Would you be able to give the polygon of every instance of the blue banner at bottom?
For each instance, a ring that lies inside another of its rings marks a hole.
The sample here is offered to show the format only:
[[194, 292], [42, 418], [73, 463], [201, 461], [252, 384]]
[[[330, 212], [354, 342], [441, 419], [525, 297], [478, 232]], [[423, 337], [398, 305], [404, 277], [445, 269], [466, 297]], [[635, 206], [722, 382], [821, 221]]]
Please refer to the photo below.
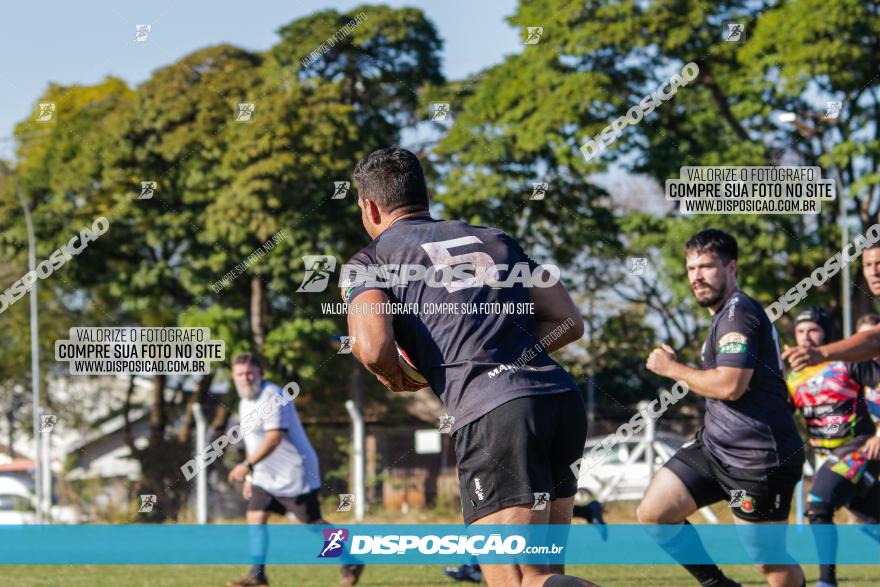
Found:
[[880, 564], [880, 525], [810, 526], [768, 525], [612, 525], [604, 526], [468, 525], [272, 525], [257, 526], [239, 525], [146, 525], [0, 526], [0, 564], [248, 564], [263, 561], [267, 564], [329, 564], [352, 563], [376, 564], [541, 563], [592, 564], [788, 564], [795, 563]]

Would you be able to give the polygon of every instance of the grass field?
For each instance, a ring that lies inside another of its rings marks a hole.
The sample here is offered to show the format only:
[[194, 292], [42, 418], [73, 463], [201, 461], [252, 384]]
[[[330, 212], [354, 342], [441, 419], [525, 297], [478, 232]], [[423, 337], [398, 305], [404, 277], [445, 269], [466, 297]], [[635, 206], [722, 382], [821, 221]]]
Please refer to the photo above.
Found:
[[[8, 565], [0, 567], [3, 578], [17, 587], [223, 587], [227, 580], [239, 578], [247, 572], [247, 565], [211, 566], [154, 565], [78, 565]], [[683, 569], [674, 565], [635, 565], [573, 565], [568, 568], [571, 574], [592, 580], [604, 587], [660, 587], [671, 586], [696, 587], [696, 582]], [[474, 583], [458, 583], [441, 575], [442, 565], [379, 565], [369, 567], [358, 585], [369, 587], [387, 587], [466, 586]], [[269, 565], [267, 570], [272, 587], [315, 587], [336, 586], [338, 577], [338, 567], [330, 565], [292, 566]], [[460, 513], [414, 512], [406, 515], [387, 513], [368, 515], [367, 523], [396, 523], [419, 524], [461, 523]], [[880, 585], [880, 558], [877, 565], [840, 566], [838, 572], [840, 585], [848, 587], [874, 587]], [[610, 523], [635, 524], [635, 502], [615, 502], [607, 505], [606, 518]], [[745, 585], [766, 585], [757, 570], [747, 565], [729, 565], [722, 568], [727, 574]], [[721, 503], [711, 507], [723, 523], [733, 523], [729, 509]], [[331, 523], [343, 524], [350, 523], [350, 514], [337, 514], [329, 507], [327, 517]], [[818, 567], [811, 565], [805, 567], [808, 585], [813, 585], [818, 578]], [[279, 516], [272, 516], [271, 523], [292, 523]], [[846, 523], [846, 514], [838, 512], [837, 523]], [[227, 523], [240, 523], [244, 520], [223, 520]], [[702, 518], [694, 516], [694, 523], [702, 523]], [[585, 523], [578, 519], [575, 524]]]
[[[6, 583], [20, 587], [196, 587], [223, 586], [227, 580], [241, 576], [248, 570], [244, 566], [31, 566], [2, 566], [2, 573]], [[571, 566], [571, 573], [593, 580], [604, 587], [695, 586], [695, 581], [683, 570], [675, 566], [586, 566]], [[473, 585], [472, 583], [457, 583], [442, 576], [440, 566], [412, 565], [369, 566], [358, 586], [381, 587]], [[335, 566], [268, 566], [269, 579], [273, 587], [322, 587], [336, 585], [338, 570]], [[880, 584], [880, 566], [842, 566], [838, 573], [840, 584], [849, 587], [872, 587]], [[756, 570], [747, 566], [729, 566], [724, 569], [730, 576], [746, 585], [765, 585]], [[806, 567], [808, 585], [814, 584], [817, 578], [817, 567]]]

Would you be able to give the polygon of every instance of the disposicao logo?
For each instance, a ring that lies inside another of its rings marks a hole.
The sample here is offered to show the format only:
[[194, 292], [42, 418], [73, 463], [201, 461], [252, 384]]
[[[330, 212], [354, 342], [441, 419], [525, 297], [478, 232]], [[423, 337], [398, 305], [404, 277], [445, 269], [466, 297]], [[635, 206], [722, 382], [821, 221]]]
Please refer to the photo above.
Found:
[[324, 541], [322, 550], [318, 556], [321, 558], [330, 558], [339, 557], [342, 553], [344, 549], [344, 544], [349, 536], [349, 531], [345, 529], [333, 528], [323, 529]]

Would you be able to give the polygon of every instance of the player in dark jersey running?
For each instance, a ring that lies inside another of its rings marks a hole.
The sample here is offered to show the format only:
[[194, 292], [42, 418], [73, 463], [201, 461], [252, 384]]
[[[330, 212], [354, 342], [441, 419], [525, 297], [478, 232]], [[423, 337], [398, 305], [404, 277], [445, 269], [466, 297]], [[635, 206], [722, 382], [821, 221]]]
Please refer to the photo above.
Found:
[[[866, 386], [875, 387], [880, 381], [880, 364], [874, 361], [852, 362], [832, 361], [790, 372], [787, 381], [794, 405], [802, 412], [811, 446], [827, 459], [817, 472], [809, 494], [807, 515], [811, 524], [833, 524], [834, 511], [845, 506], [864, 523], [877, 524], [880, 487], [876, 480], [880, 467], [880, 461], [867, 458], [880, 454], [880, 437], [874, 436], [877, 429], [872, 421], [866, 404], [864, 390]], [[798, 346], [817, 346], [833, 340], [833, 326], [830, 314], [821, 307], [810, 306], [795, 317], [795, 336]], [[820, 580], [815, 587], [837, 587], [835, 564], [822, 564], [820, 568]], [[816, 533], [817, 545], [822, 553], [834, 554], [837, 549], [835, 533]]]
[[[583, 335], [582, 317], [563, 285], [557, 281], [548, 287], [525, 287], [529, 274], [545, 285], [548, 273], [531, 261], [514, 239], [497, 229], [473, 226], [459, 221], [439, 221], [429, 216], [428, 195], [421, 165], [414, 153], [393, 147], [374, 152], [359, 163], [355, 170], [362, 221], [373, 241], [349, 261], [351, 283], [344, 287], [343, 296], [348, 303], [349, 335], [354, 336], [353, 354], [391, 391], [407, 391], [394, 343], [401, 345], [447, 409], [456, 454], [464, 519], [467, 524], [570, 524], [576, 481], [569, 466], [582, 455], [587, 430], [584, 402], [573, 378], [548, 355]], [[593, 584], [564, 574], [563, 565], [510, 564], [481, 566], [489, 586], [560, 586]], [[403, 275], [421, 275], [389, 287], [367, 277], [373, 268], [392, 267]], [[417, 304], [419, 313], [393, 313], [382, 310], [384, 303]], [[540, 494], [550, 499], [549, 507], [532, 509]]]
[[[706, 398], [705, 422], [695, 439], [681, 448], [653, 478], [637, 511], [641, 524], [682, 524], [682, 529], [672, 537], [667, 534], [660, 544], [677, 560], [682, 560], [682, 545], [698, 543], [700, 539], [686, 518], [708, 504], [729, 500], [737, 524], [786, 524], [794, 489], [802, 475], [803, 447], [789, 406], [776, 333], [762, 306], [740, 290], [737, 283], [738, 247], [734, 236], [711, 228], [695, 235], [684, 245], [689, 283], [699, 305], [707, 308], [712, 316], [709, 334], [702, 348], [702, 370], [679, 363], [672, 349], [666, 345], [651, 352], [646, 367], [656, 374], [686, 383], [690, 390]], [[771, 586], [798, 587], [806, 584], [803, 572], [798, 565], [757, 564]], [[704, 586], [736, 585], [714, 564], [682, 565]], [[700, 547], [701, 552], [689, 551], [707, 560], [708, 554]]]

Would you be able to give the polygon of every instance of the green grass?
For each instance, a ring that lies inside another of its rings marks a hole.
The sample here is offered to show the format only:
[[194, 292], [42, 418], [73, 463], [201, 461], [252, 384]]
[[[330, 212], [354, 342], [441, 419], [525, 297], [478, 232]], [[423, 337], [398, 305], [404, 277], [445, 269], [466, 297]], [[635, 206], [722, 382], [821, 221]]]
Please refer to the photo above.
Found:
[[[189, 566], [177, 565], [9, 565], [0, 567], [0, 574], [8, 583], [20, 587], [223, 587], [227, 580], [241, 578], [249, 568], [245, 565], [193, 565]], [[589, 579], [604, 587], [697, 587], [696, 581], [680, 567], [673, 565], [572, 565], [568, 567], [569, 574]], [[441, 572], [444, 565], [369, 565], [357, 587], [391, 587], [466, 586], [474, 583], [457, 583], [443, 576]], [[288, 566], [270, 565], [267, 569], [272, 587], [317, 587], [336, 586], [338, 578], [338, 567], [331, 565]], [[433, 511], [406, 514], [385, 513], [371, 514], [366, 522], [382, 524], [404, 523], [413, 524], [461, 523], [461, 513], [440, 513]], [[839, 584], [848, 587], [874, 587], [880, 584], [880, 558], [877, 565], [840, 566], [838, 570]], [[614, 502], [607, 505], [606, 519], [613, 523], [635, 524], [635, 502]], [[744, 585], [755, 586], [766, 585], [757, 570], [747, 565], [728, 565], [721, 568], [730, 576]], [[723, 503], [712, 507], [723, 523], [733, 523], [729, 509]], [[351, 521], [351, 514], [336, 514], [331, 507], [327, 517], [333, 523], [343, 524]], [[813, 585], [818, 578], [818, 566], [808, 564], [805, 568], [808, 585]], [[283, 518], [275, 516], [269, 520], [273, 523], [290, 523]], [[847, 523], [841, 513], [837, 523]], [[694, 523], [703, 522], [699, 516], [694, 516]], [[576, 520], [575, 524], [584, 524], [583, 520]], [[242, 520], [224, 520], [228, 523]]]
[[[12, 565], [0, 567], [5, 582], [18, 587], [118, 587], [180, 587], [223, 586], [227, 580], [241, 577], [247, 570], [247, 566], [98, 566], [94, 565], [72, 566], [37, 566]], [[593, 580], [604, 587], [695, 586], [695, 581], [680, 567], [660, 565], [602, 566], [571, 566], [569, 573]], [[412, 587], [464, 585], [469, 583], [457, 583], [441, 575], [441, 566], [415, 565], [368, 566], [358, 586], [368, 587]], [[272, 587], [321, 587], [337, 585], [338, 569], [334, 566], [317, 565], [313, 566], [271, 566], [267, 568]], [[880, 566], [839, 566], [838, 577], [841, 585], [849, 587], [866, 587], [880, 585]], [[765, 585], [757, 571], [747, 566], [728, 566], [723, 569], [733, 578], [747, 585]], [[817, 568], [809, 565], [806, 569], [808, 586], [814, 584], [817, 578]]]

